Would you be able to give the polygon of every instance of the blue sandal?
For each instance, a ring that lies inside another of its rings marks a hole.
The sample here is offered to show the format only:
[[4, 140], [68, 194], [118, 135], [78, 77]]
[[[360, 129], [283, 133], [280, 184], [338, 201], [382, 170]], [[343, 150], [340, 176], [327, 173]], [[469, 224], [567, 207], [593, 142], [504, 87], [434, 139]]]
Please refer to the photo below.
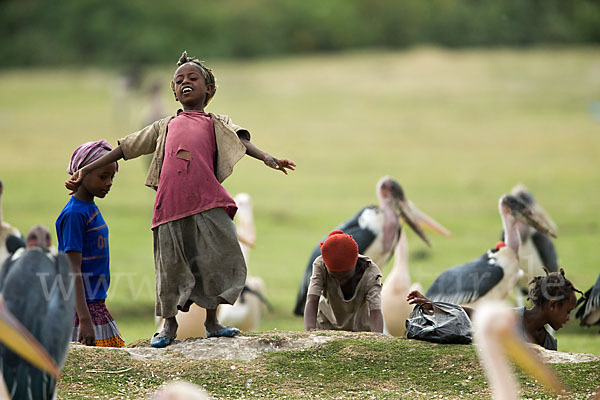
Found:
[[239, 334], [240, 330], [237, 328], [229, 326], [226, 326], [214, 332], [207, 332], [207, 338], [218, 337], [233, 337]]
[[151, 346], [155, 348], [163, 348], [168, 346], [174, 341], [175, 337], [169, 336], [158, 336], [159, 333], [155, 333], [150, 342]]

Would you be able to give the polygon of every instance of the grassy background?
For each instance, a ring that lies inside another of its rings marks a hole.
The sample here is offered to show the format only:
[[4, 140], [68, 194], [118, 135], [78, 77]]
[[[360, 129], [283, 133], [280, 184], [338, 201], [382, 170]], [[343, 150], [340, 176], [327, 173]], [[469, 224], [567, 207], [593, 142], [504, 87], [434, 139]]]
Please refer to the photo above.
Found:
[[[250, 158], [243, 159], [225, 184], [230, 193], [247, 192], [253, 197], [258, 243], [250, 258], [249, 272], [266, 280], [268, 297], [276, 309], [265, 317], [260, 330], [302, 330], [303, 323], [291, 314], [297, 287], [313, 245], [326, 233], [366, 204], [376, 203], [375, 184], [383, 174], [396, 177], [413, 203], [453, 231], [454, 238], [433, 237], [431, 251], [410, 231], [411, 277], [426, 288], [443, 269], [474, 259], [497, 242], [501, 226], [496, 200], [518, 182], [526, 184], [559, 225], [558, 253], [569, 278], [583, 291], [590, 287], [600, 272], [600, 254], [596, 248], [600, 234], [600, 116], [592, 113], [592, 103], [600, 101], [600, 52], [599, 48], [448, 51], [425, 48], [404, 52], [361, 52], [309, 57], [227, 62], [206, 60], [216, 73], [219, 90], [208, 111], [226, 113], [251, 131], [256, 145], [274, 155], [294, 160], [299, 168], [287, 177]], [[141, 92], [124, 94], [119, 90], [115, 71], [76, 68], [63, 70], [24, 70], [0, 72], [0, 179], [4, 180], [3, 218], [25, 232], [36, 222], [51, 226], [69, 198], [63, 184], [70, 154], [82, 142], [104, 138], [112, 143], [139, 127], [147, 107], [147, 96]], [[138, 159], [121, 163], [112, 192], [97, 202], [110, 228], [112, 282], [108, 304], [127, 342], [153, 334], [154, 276], [150, 224], [154, 193], [143, 185], [148, 160]], [[599, 331], [571, 324], [558, 332], [559, 350], [600, 353]], [[167, 86], [174, 68], [165, 66], [149, 73], [163, 82], [166, 114], [177, 109]], [[382, 265], [384, 276], [391, 269]]]

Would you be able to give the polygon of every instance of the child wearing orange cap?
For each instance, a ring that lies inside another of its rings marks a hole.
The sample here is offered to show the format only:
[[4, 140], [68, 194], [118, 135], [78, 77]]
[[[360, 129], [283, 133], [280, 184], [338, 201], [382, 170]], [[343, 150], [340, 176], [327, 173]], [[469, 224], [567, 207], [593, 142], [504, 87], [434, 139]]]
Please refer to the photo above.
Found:
[[308, 291], [304, 315], [305, 330], [309, 331], [316, 329], [383, 332], [383, 318], [381, 310], [381, 303], [382, 275], [379, 267], [367, 257], [358, 253], [358, 245], [351, 236], [338, 229], [330, 233], [327, 239], [321, 245], [321, 255], [313, 262], [313, 270]]

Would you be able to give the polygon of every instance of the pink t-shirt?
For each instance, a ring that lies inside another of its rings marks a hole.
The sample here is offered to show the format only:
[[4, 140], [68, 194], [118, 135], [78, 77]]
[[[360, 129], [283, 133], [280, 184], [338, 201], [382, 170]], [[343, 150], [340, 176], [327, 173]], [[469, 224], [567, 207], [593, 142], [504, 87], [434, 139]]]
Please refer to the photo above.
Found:
[[214, 208], [223, 207], [232, 219], [237, 211], [235, 202], [226, 190], [218, 181], [214, 173], [216, 152], [216, 144], [214, 134], [213, 122], [209, 115], [200, 111], [187, 110], [180, 113], [169, 122], [165, 146], [165, 153], [154, 206], [152, 228], [165, 223], [199, 213]]

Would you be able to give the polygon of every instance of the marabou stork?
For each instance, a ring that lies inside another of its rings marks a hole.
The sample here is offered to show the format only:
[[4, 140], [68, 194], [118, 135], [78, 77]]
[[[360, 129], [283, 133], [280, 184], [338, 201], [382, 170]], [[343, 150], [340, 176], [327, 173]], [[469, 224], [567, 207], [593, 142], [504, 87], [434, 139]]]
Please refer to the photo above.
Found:
[[[236, 327], [241, 330], [247, 332], [256, 331], [259, 327], [267, 303], [265, 298], [266, 286], [262, 278], [255, 276], [250, 276], [249, 268], [245, 285], [239, 297], [233, 305], [224, 304], [219, 306], [218, 317], [219, 321], [224, 325], [228, 325]], [[238, 239], [248, 268], [249, 264], [249, 259], [250, 251], [254, 246], [256, 235], [256, 231], [254, 222], [252, 201], [249, 195], [245, 193], [240, 193], [233, 197], [238, 207], [238, 211], [236, 215], [236, 226], [238, 235]]]
[[411, 283], [408, 261], [408, 249], [407, 236], [405, 231], [401, 231], [399, 240], [395, 248], [393, 256], [393, 268], [386, 277], [382, 287], [381, 300], [382, 311], [384, 320], [384, 332], [396, 337], [404, 337], [406, 333], [406, 321], [414, 307], [406, 301], [408, 293], [414, 290], [421, 292], [423, 287], [418, 283]]
[[[523, 274], [519, 280], [518, 285], [522, 294], [527, 295], [529, 282], [537, 276], [541, 276], [545, 275], [544, 267], [550, 272], [557, 272], [559, 267], [557, 254], [552, 240], [546, 235], [527, 224], [519, 224], [519, 232], [521, 243], [519, 250], [519, 266]], [[516, 197], [533, 210], [538, 216], [546, 221], [546, 225], [551, 227], [552, 231], [556, 232], [557, 226], [547, 213], [536, 201], [533, 195], [525, 186], [520, 184], [516, 186], [511, 190], [511, 194]], [[518, 301], [522, 303], [521, 297], [518, 295]]]
[[[417, 209], [411, 202], [406, 199], [403, 189], [398, 182], [389, 176], [384, 176], [377, 182], [377, 194], [379, 201], [379, 205], [370, 205], [363, 208], [350, 219], [333, 230], [341, 230], [352, 236], [359, 246], [359, 253], [369, 257], [377, 265], [382, 269], [391, 256], [400, 236], [403, 222], [408, 224], [429, 247], [430, 243], [420, 225], [432, 230], [437, 233], [447, 236], [452, 234], [424, 213]], [[316, 244], [306, 266], [304, 274], [298, 292], [294, 314], [303, 316], [306, 298], [314, 261], [320, 254], [320, 245]], [[326, 237], [320, 241], [325, 241]]]
[[507, 359], [506, 354], [526, 372], [533, 376], [541, 383], [559, 394], [565, 393], [564, 388], [552, 370], [548, 367], [529, 349], [524, 340], [517, 332], [518, 319], [513, 309], [501, 302], [484, 301], [473, 316], [474, 341], [477, 348], [482, 365], [485, 370], [492, 393], [493, 400], [516, 400], [521, 398], [516, 380]]
[[[8, 310], [5, 304], [4, 299], [0, 293], [0, 349], [4, 350], [3, 346], [13, 351], [18, 356], [40, 369], [45, 371], [57, 379], [60, 374], [59, 368], [44, 348], [31, 334]], [[0, 375], [0, 399], [12, 399], [9, 393], [2, 375]]]
[[580, 318], [580, 325], [589, 327], [600, 324], [600, 274], [595, 283], [585, 294], [585, 298], [581, 297], [578, 301], [577, 305], [581, 304], [576, 314], [576, 318]]
[[3, 220], [2, 209], [2, 203], [1, 201], [3, 193], [3, 184], [0, 179], [0, 264], [1, 266], [5, 259], [9, 256], [11, 252], [7, 247], [7, 241], [9, 238], [14, 239], [18, 238], [22, 238], [22, 236], [18, 229], [12, 226], [8, 223]]
[[38, 248], [28, 248], [13, 255], [5, 263], [0, 273], [0, 291], [7, 309], [31, 334], [45, 349], [57, 367], [50, 375], [34, 367], [22, 358], [5, 346], [0, 346], [0, 366], [10, 394], [14, 399], [52, 399], [55, 395], [56, 376], [65, 361], [70, 342], [75, 314], [74, 290], [71, 264], [65, 254], [53, 255]]
[[487, 252], [479, 258], [463, 265], [453, 267], [441, 273], [435, 280], [425, 295], [433, 301], [442, 301], [456, 304], [473, 305], [481, 299], [498, 300], [505, 299], [516, 284], [519, 277], [519, 249], [520, 245], [519, 230], [519, 225], [528, 224], [543, 233], [556, 237], [546, 220], [515, 196], [506, 194], [499, 199], [499, 209], [504, 228], [506, 245]]

